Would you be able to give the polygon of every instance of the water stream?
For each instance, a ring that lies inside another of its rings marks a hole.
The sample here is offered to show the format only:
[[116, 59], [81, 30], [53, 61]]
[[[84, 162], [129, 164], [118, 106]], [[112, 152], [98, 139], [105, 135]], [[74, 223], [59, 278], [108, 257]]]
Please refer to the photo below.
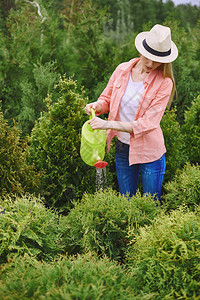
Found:
[[104, 168], [96, 168], [96, 191], [103, 191], [107, 186], [106, 171], [106, 167]]

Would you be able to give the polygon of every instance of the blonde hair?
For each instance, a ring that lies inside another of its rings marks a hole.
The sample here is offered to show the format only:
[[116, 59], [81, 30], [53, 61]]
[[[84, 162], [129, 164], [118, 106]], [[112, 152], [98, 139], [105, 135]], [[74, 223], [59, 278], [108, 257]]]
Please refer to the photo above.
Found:
[[170, 108], [172, 102], [175, 94], [176, 92], [176, 88], [174, 76], [173, 74], [172, 63], [163, 63], [161, 66], [161, 68], [163, 72], [163, 76], [164, 78], [168, 77], [171, 78], [172, 82], [173, 82], [173, 86], [171, 94], [168, 102], [167, 107]]

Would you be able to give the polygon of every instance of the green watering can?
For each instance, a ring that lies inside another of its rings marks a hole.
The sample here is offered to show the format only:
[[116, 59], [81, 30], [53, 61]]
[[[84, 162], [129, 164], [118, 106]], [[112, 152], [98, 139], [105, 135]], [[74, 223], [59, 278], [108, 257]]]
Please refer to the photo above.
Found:
[[[87, 120], [84, 124], [82, 128], [81, 145], [80, 150], [80, 154], [83, 161], [87, 164], [91, 166], [95, 166], [97, 168], [103, 168], [107, 166], [107, 162], [103, 161], [105, 154], [106, 139], [107, 135], [106, 130], [101, 130], [97, 129], [93, 130]], [[91, 108], [91, 113], [90, 120], [95, 117], [95, 113], [94, 109]]]

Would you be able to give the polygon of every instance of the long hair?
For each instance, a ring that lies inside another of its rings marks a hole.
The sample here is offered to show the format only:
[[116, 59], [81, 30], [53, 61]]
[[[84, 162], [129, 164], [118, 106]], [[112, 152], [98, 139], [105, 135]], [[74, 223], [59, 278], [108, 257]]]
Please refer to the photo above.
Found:
[[171, 94], [168, 102], [167, 107], [170, 108], [172, 102], [175, 94], [176, 92], [176, 88], [174, 76], [173, 74], [172, 63], [163, 63], [161, 66], [161, 68], [163, 72], [163, 76], [164, 78], [168, 77], [171, 78], [172, 82], [173, 82], [173, 86]]

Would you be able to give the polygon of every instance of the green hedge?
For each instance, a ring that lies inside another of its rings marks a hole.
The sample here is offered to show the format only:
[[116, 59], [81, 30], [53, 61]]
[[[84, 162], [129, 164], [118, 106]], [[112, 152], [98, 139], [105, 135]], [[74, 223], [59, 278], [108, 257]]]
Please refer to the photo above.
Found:
[[[150, 224], [155, 217], [160, 212], [160, 208], [150, 195], [142, 197], [139, 193], [135, 196], [131, 198], [119, 195], [114, 191], [109, 189], [102, 192], [98, 192], [93, 195], [85, 194], [81, 202], [79, 203], [75, 203], [75, 207], [70, 211], [67, 217], [61, 220], [61, 224], [63, 233], [63, 243], [67, 246], [66, 251], [70, 254], [83, 253], [86, 251], [94, 251], [99, 255], [106, 255], [112, 259], [121, 261], [122, 263], [124, 257], [124, 253], [131, 237], [139, 231], [139, 227], [146, 224]], [[127, 235], [130, 228], [132, 231], [132, 236]]]
[[141, 296], [139, 299], [163, 299], [200, 299], [200, 270], [199, 266], [200, 258], [200, 213], [199, 208], [194, 212], [190, 212], [187, 208], [182, 208], [175, 210], [169, 215], [163, 214], [154, 220], [151, 226], [140, 229], [140, 234], [133, 241], [133, 246], [127, 252], [127, 263], [133, 275], [133, 287], [137, 294]]
[[33, 164], [28, 164], [28, 158], [30, 157], [29, 150], [28, 142], [28, 138], [22, 140], [20, 136], [21, 136], [21, 132], [17, 129], [17, 125], [11, 128], [8, 124], [4, 117], [2, 112], [0, 110], [0, 196], [7, 194], [14, 193], [19, 194], [28, 192], [33, 193], [37, 193], [40, 188], [40, 180], [42, 173], [40, 169], [37, 173]]
[[200, 164], [200, 151], [199, 153], [200, 145], [200, 95], [192, 101], [191, 107], [187, 110], [185, 111], [184, 116], [184, 124], [181, 128], [182, 133], [184, 137], [185, 143], [185, 151], [187, 154], [189, 162], [195, 164]]
[[73, 257], [69, 257], [65, 256], [53, 261], [51, 263], [39, 262], [28, 256], [29, 255], [15, 259], [8, 264], [3, 266], [0, 270], [0, 293], [1, 299], [10, 299], [15, 300], [32, 298], [30, 299], [55, 299], [66, 300], [75, 299], [79, 300], [90, 299], [119, 299], [130, 300], [134, 299], [134, 293], [130, 286], [130, 279], [125, 272], [120, 266], [106, 258], [100, 259], [93, 255], [87, 254], [88, 255]]
[[51, 259], [60, 253], [62, 253], [61, 234], [59, 227], [59, 220], [60, 218], [57, 212], [44, 207], [42, 199], [29, 195], [25, 195], [20, 197], [12, 197], [0, 198], [0, 207], [4, 208], [6, 212], [0, 214], [0, 263], [4, 263], [14, 255], [22, 255], [25, 253], [37, 257], [37, 259]]
[[[82, 126], [87, 117], [83, 109], [86, 102], [82, 94], [77, 93], [77, 83], [71, 78], [67, 80], [64, 75], [60, 80], [46, 100], [48, 110], [42, 114], [32, 131], [31, 136], [30, 152], [32, 161], [39, 170], [45, 170], [45, 174], [42, 178], [42, 186], [41, 193], [45, 198], [46, 204], [50, 206], [55, 206], [67, 210], [72, 207], [71, 200], [81, 198], [85, 190], [95, 191], [95, 168], [90, 168], [90, 172], [87, 172], [89, 168], [81, 159], [80, 155], [81, 131]], [[89, 184], [94, 181], [94, 185]]]
[[176, 208], [182, 204], [184, 203], [192, 210], [194, 209], [196, 205], [199, 205], [200, 201], [200, 166], [198, 165], [192, 165], [188, 163], [180, 170], [178, 170], [173, 180], [165, 184], [164, 188], [165, 188], [166, 193], [163, 197], [163, 202], [166, 209], [171, 210]]
[[0, 233], [0, 298], [5, 299], [76, 299], [179, 299], [198, 299], [200, 295], [199, 283], [200, 273], [199, 265], [200, 253], [200, 216], [199, 205], [191, 212], [188, 207], [180, 207], [169, 214], [159, 207], [150, 195], [141, 197], [139, 193], [131, 198], [119, 195], [111, 190], [106, 190], [93, 195], [85, 194], [81, 202], [77, 203], [67, 216], [60, 215], [54, 210], [47, 209], [40, 198], [28, 195], [19, 197], [9, 196], [0, 199]]
[[[149, 225], [152, 221], [160, 212], [160, 208], [150, 195], [143, 197], [139, 194], [131, 198], [120, 196], [114, 191], [109, 190], [91, 195], [86, 193], [80, 203], [75, 202], [75, 207], [71, 210], [67, 216], [59, 215], [57, 211], [45, 207], [42, 199], [28, 194], [20, 197], [6, 197], [0, 199], [1, 212], [6, 212], [0, 214], [1, 221], [0, 226], [0, 262], [3, 263], [15, 255], [22, 255], [25, 253], [34, 256], [39, 260], [50, 260], [60, 254], [66, 253], [73, 254], [81, 254], [89, 251], [96, 252], [99, 256], [106, 255], [115, 260], [123, 262], [125, 252], [128, 246], [130, 240], [139, 230], [140, 226]], [[132, 235], [128, 235], [129, 230], [132, 230]]]
[[186, 153], [184, 150], [184, 144], [185, 146], [183, 135], [181, 131], [181, 127], [177, 120], [177, 112], [176, 108], [174, 108], [170, 110], [166, 110], [161, 122], [161, 126], [163, 133], [167, 152], [166, 153], [166, 172], [164, 176], [164, 183], [172, 179], [175, 174], [176, 170], [182, 166], [185, 162], [187, 158]]

